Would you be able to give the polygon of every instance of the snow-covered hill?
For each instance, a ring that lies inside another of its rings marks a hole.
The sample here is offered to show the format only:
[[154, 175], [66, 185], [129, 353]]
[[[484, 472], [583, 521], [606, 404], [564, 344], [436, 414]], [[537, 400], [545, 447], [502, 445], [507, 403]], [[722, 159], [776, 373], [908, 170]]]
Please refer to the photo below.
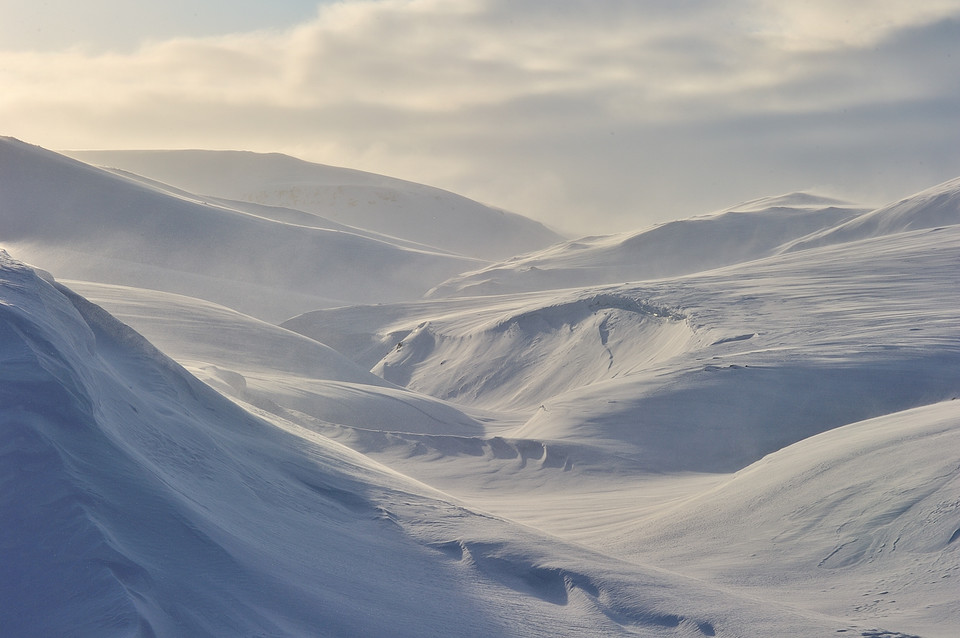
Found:
[[[911, 625], [923, 636], [949, 636], [957, 627], [957, 579], [960, 571], [960, 459], [946, 451], [960, 450], [960, 402], [952, 400], [863, 421], [807, 439], [775, 453], [741, 471], [725, 483], [620, 534], [617, 544], [622, 554], [671, 567], [683, 562], [686, 572], [739, 587], [789, 597], [802, 588], [817, 600], [817, 605], [829, 613], [854, 613], [864, 618], [883, 615]], [[770, 578], [769, 565], [778, 565], [777, 579]], [[836, 575], [841, 573], [848, 584], [838, 588]]]
[[1, 493], [0, 614], [5, 635], [150, 636], [304, 635], [479, 636], [542, 634], [578, 636], [646, 635], [663, 636], [719, 635], [745, 627], [760, 633], [781, 633], [792, 626], [820, 632], [850, 625], [727, 594], [694, 580], [622, 562], [470, 510], [442, 495], [287, 421], [255, 417], [197, 381], [135, 333], [95, 305], [0, 254], [0, 355], [5, 363], [0, 394]]
[[[354, 318], [351, 324], [371, 331], [365, 340], [356, 334], [356, 343], [396, 343], [372, 369], [391, 381], [446, 399], [487, 409], [536, 409], [515, 436], [604, 447], [610, 454], [637, 455], [661, 470], [734, 470], [776, 449], [828, 428], [960, 395], [959, 319], [947, 290], [953, 290], [960, 275], [956, 252], [960, 243], [960, 225], [940, 230], [897, 234], [861, 243], [774, 257], [697, 276], [632, 285], [489, 298], [483, 311], [466, 301], [462, 313], [452, 311], [458, 301], [408, 307], [409, 319], [397, 319], [389, 310], [368, 306], [366, 319]], [[311, 325], [323, 325], [343, 310], [314, 312], [283, 324], [311, 336]]]
[[866, 211], [847, 203], [806, 193], [791, 194], [753, 200], [710, 215], [669, 222], [639, 232], [583, 238], [558, 244], [543, 250], [457, 276], [433, 289], [429, 296], [436, 297], [503, 294], [673, 277], [753, 260], [774, 254], [783, 244], [823, 229], [833, 227]]
[[211, 300], [274, 322], [310, 309], [350, 303], [416, 298], [436, 282], [481, 262], [447, 254], [406, 247], [347, 232], [298, 225], [251, 214], [220, 205], [208, 205], [173, 195], [7, 137], [0, 140], [0, 242], [20, 258], [64, 277], [158, 289]]
[[800, 239], [788, 245], [787, 250], [801, 250], [807, 248], [876, 237], [911, 230], [932, 228], [960, 224], [960, 178], [956, 178], [896, 202], [856, 217], [847, 222]]
[[68, 155], [96, 165], [120, 168], [179, 187], [191, 192], [262, 204], [292, 208], [345, 224], [424, 244], [463, 255], [488, 260], [501, 259], [538, 249], [562, 240], [561, 236], [539, 223], [519, 215], [490, 207], [449, 192], [423, 185], [365, 172], [307, 162], [280, 154], [262, 154], [246, 152], [192, 150], [188, 151], [70, 151]]
[[[799, 608], [904, 630], [861, 634], [951, 636], [960, 619], [949, 600], [958, 559], [953, 532], [960, 528], [958, 464], [950, 452], [960, 420], [960, 330], [955, 291], [960, 280], [960, 223], [927, 226], [901, 215], [900, 224], [875, 237], [786, 252], [701, 273], [629, 284], [317, 311], [283, 324], [306, 335], [342, 335], [341, 352], [365, 364], [379, 354], [371, 368], [389, 379], [476, 408], [507, 410], [521, 424], [492, 429], [471, 447], [448, 440], [401, 435], [377, 442], [348, 428], [327, 433], [403, 471], [494, 512], [626, 560], [640, 560], [707, 579], [764, 599], [790, 600]], [[792, 475], [777, 451], [794, 444], [811, 482], [801, 490], [769, 480], [726, 483], [722, 476], [759, 462], [757, 476]], [[873, 555], [890, 551], [900, 530], [908, 530], [914, 544], [891, 560]], [[923, 440], [897, 458], [896, 441]], [[939, 220], [951, 221], [948, 196]], [[924, 218], [936, 212], [918, 205], [917, 214]], [[839, 435], [845, 425], [858, 437]], [[832, 457], [818, 452], [835, 444]], [[817, 500], [835, 492], [836, 500]]]
[[[589, 238], [500, 264], [488, 289], [470, 274], [449, 295], [420, 299], [413, 285], [397, 290], [394, 303], [377, 284], [349, 293], [365, 303], [307, 312], [276, 326], [216, 303], [233, 294], [265, 317], [319, 298], [318, 274], [347, 289], [397, 266], [397, 254], [425, 259], [407, 283], [437, 276], [422, 264], [478, 264], [369, 231], [354, 231], [300, 210], [205, 198], [155, 182], [110, 173], [15, 142], [0, 143], [0, 242], [44, 261], [73, 291], [3, 255], [0, 264], [0, 559], [0, 627], [12, 635], [187, 635], [768, 636], [953, 637], [960, 622], [953, 581], [960, 573], [960, 468], [956, 456], [960, 417], [960, 322], [955, 293], [960, 276], [956, 180], [871, 212], [803, 193], [755, 200], [718, 213], [613, 238]], [[300, 251], [304, 237], [350, 237], [343, 250], [323, 240]], [[151, 263], [151, 281], [130, 274], [137, 259]], [[218, 240], [247, 251], [229, 256]], [[217, 285], [187, 287], [192, 276]], [[88, 266], [100, 258], [117, 272]]]

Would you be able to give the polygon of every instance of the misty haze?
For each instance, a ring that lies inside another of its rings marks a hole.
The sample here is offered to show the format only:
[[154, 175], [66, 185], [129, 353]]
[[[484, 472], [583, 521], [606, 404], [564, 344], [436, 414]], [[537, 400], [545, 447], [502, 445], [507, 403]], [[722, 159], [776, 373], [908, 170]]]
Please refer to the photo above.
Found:
[[0, 638], [34, 637], [761, 637], [955, 638], [960, 630], [960, 87], [960, 1], [784, 4], [735, 0], [714, 3], [373, 0], [155, 4], [106, 0], [85, 8], [59, 0], [29, 7], [0, 2], [0, 123], [0, 532]]

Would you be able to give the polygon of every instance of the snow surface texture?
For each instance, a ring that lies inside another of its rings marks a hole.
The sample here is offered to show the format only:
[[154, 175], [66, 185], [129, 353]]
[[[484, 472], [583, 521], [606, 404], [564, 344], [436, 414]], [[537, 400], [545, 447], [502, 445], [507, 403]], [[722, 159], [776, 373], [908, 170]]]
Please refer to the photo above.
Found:
[[176, 197], [172, 194], [8, 138], [0, 140], [0, 234], [6, 246], [27, 262], [40, 264], [62, 277], [114, 283], [175, 292], [220, 302], [260, 318], [278, 321], [302, 311], [349, 302], [389, 301], [419, 296], [438, 280], [481, 262], [432, 249], [418, 249], [341, 230], [301, 225], [203, 201], [200, 197]]
[[669, 277], [705, 271], [714, 268], [761, 258], [776, 253], [787, 242], [856, 217], [866, 211], [845, 203], [804, 193], [794, 193], [789, 195], [759, 199], [706, 216], [665, 223], [639, 232], [583, 238], [558, 244], [547, 249], [457, 276], [432, 289], [429, 294], [434, 297], [501, 294]]
[[127, 170], [196, 193], [273, 206], [287, 207], [342, 223], [417, 242], [462, 255], [488, 260], [502, 259], [544, 247], [563, 238], [537, 222], [512, 213], [486, 206], [446, 191], [397, 179], [350, 169], [315, 164], [284, 155], [243, 152], [193, 150], [189, 151], [75, 151], [67, 154], [85, 162]]
[[[960, 183], [952, 181], [873, 212], [804, 193], [764, 199], [631, 235], [583, 239], [497, 265], [487, 275], [422, 273], [420, 292], [397, 292], [400, 302], [318, 309], [273, 326], [214, 290], [76, 275], [63, 286], [6, 256], [0, 258], [1, 453], [2, 529], [0, 624], [9, 635], [568, 636], [955, 636], [960, 626], [956, 579], [960, 576], [960, 323], [956, 304], [960, 270]], [[45, 207], [102, 192], [108, 210], [120, 182], [138, 195], [189, 202], [200, 197], [137, 177], [137, 183], [10, 141], [32, 167], [3, 182], [0, 240], [15, 251], [31, 246], [36, 265], [57, 270], [56, 254], [91, 216], [64, 229], [41, 230], [31, 216], [46, 214], [21, 186], [25, 180], [46, 185]], [[294, 209], [255, 209], [226, 201], [224, 210], [312, 232]], [[350, 234], [385, 252], [421, 249], [359, 229]], [[266, 245], [258, 254], [295, 266], [301, 255]], [[229, 279], [252, 296], [261, 289], [250, 274]], [[204, 216], [203, 205], [175, 214]], [[533, 263], [553, 274], [530, 277]], [[478, 284], [495, 271], [496, 285]]]

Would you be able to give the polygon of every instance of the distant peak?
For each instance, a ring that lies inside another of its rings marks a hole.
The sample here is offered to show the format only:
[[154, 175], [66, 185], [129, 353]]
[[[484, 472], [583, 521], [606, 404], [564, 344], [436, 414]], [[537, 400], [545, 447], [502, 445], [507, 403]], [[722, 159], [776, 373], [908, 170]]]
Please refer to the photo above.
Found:
[[797, 191], [784, 194], [759, 198], [745, 201], [725, 209], [720, 212], [756, 212], [773, 208], [793, 208], [802, 209], [836, 207], [845, 207], [854, 206], [851, 202], [803, 191]]

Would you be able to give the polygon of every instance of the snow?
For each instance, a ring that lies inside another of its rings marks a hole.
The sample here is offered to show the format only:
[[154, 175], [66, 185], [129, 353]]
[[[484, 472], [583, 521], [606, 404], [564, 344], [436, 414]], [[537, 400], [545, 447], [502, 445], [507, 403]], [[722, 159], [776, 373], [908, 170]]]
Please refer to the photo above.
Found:
[[851, 219], [866, 211], [851, 204], [804, 193], [791, 194], [754, 200], [709, 215], [665, 223], [639, 232], [582, 238], [456, 276], [431, 290], [429, 295], [438, 297], [500, 294], [624, 282], [678, 276], [749, 261], [772, 255], [788, 242]]
[[355, 170], [312, 163], [279, 154], [262, 154], [246, 152], [185, 150], [181, 151], [76, 151], [68, 153], [72, 157], [95, 164], [119, 168], [197, 193], [261, 204], [293, 208], [309, 214], [319, 215], [334, 221], [431, 246], [437, 249], [486, 260], [501, 259], [547, 246], [562, 239], [557, 233], [530, 219], [481, 204], [452, 193], [423, 185]]
[[199, 204], [11, 139], [0, 139], [0, 214], [0, 229], [6, 246], [24, 260], [44, 266], [62, 277], [156, 289], [203, 298], [225, 304], [262, 319], [279, 321], [299, 312], [351, 302], [397, 300], [423, 294], [434, 282], [479, 262], [447, 253], [417, 250], [347, 232], [295, 225], [216, 205]]
[[[955, 293], [960, 276], [959, 180], [872, 211], [805, 192], [760, 199], [636, 233], [566, 242], [480, 270], [448, 246], [433, 250], [415, 226], [404, 240], [314, 217], [316, 211], [221, 200], [102, 170], [11, 140], [0, 142], [0, 242], [13, 256], [0, 255], [0, 517], [0, 625], [8, 635], [773, 636], [955, 636], [960, 623], [955, 580], [960, 573], [960, 324]], [[265, 168], [262, 183], [318, 179], [318, 168], [278, 156], [196, 154], [198, 179], [228, 192], [249, 182], [233, 173], [238, 162]], [[364, 282], [413, 261], [418, 264], [389, 294]], [[353, 185], [384, 187], [384, 177], [359, 175]], [[332, 184], [351, 173], [322, 167]], [[130, 154], [156, 165], [159, 154]]]

